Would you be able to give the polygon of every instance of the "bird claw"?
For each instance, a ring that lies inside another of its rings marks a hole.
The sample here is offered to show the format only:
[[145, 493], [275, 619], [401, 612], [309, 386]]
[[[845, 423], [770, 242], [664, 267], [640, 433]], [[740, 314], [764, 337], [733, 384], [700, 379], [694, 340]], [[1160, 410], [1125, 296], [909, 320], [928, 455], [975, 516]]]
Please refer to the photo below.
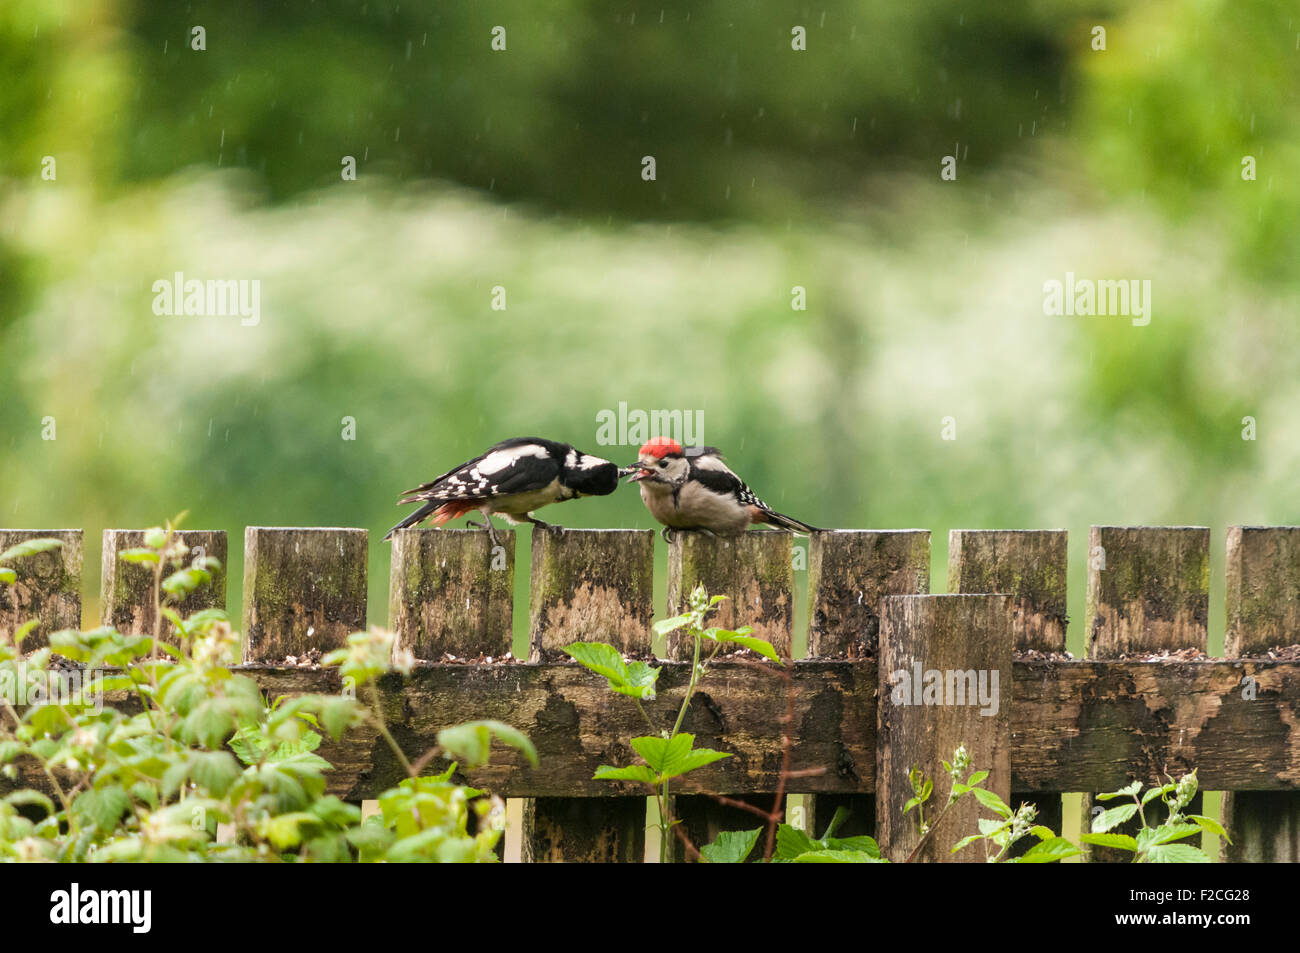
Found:
[[476, 529], [486, 529], [492, 546], [496, 547], [501, 545], [490, 519], [484, 523], [466, 519], [466, 526]]

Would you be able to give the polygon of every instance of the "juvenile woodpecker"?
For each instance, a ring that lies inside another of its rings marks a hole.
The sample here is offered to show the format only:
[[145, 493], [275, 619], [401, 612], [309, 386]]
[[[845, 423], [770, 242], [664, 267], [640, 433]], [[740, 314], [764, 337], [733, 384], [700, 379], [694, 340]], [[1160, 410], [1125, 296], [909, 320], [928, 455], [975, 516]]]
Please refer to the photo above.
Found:
[[[390, 530], [384, 539], [389, 540], [396, 530], [416, 525], [431, 516], [436, 527], [475, 510], [483, 515], [493, 546], [498, 543], [490, 516], [497, 513], [513, 524], [531, 523], [540, 528], [553, 528], [532, 516], [532, 511], [545, 505], [586, 496], [602, 496], [615, 491], [621, 472], [613, 462], [583, 453], [571, 445], [534, 437], [519, 437], [500, 442], [481, 455], [454, 468], [431, 481], [404, 492], [400, 503], [424, 503]], [[472, 527], [481, 525], [467, 520]]]
[[641, 446], [636, 464], [631, 469], [630, 482], [639, 482], [642, 500], [653, 516], [665, 526], [664, 538], [669, 540], [672, 529], [701, 530], [720, 535], [733, 535], [745, 531], [750, 524], [768, 524], [800, 533], [816, 532], [815, 527], [772, 510], [723, 462], [720, 451], [713, 447], [682, 447], [676, 440], [657, 436]]

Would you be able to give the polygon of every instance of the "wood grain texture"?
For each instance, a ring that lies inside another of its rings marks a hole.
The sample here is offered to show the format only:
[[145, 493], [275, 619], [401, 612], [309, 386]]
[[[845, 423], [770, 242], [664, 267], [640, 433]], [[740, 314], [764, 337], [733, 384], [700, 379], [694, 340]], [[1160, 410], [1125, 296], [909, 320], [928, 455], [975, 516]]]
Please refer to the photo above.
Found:
[[815, 533], [810, 539], [808, 572], [810, 607], [808, 655], [814, 658], [874, 656], [878, 639], [880, 601], [884, 596], [929, 593], [930, 537], [929, 530], [838, 530]]
[[38, 619], [39, 623], [23, 642], [23, 651], [29, 651], [48, 645], [48, 634], [67, 628], [80, 628], [82, 607], [81, 594], [83, 562], [83, 534], [81, 529], [47, 530], [2, 529], [0, 533], [0, 553], [21, 542], [41, 538], [61, 539], [63, 545], [58, 549], [10, 561], [7, 565], [18, 574], [14, 585], [0, 585], [0, 635], [9, 636], [31, 619]]
[[510, 651], [514, 601], [515, 531], [498, 529], [499, 546], [494, 546], [486, 530], [408, 529], [399, 530], [393, 535], [389, 598], [389, 628], [395, 633], [398, 648], [410, 650], [418, 661], [441, 661], [447, 653], [460, 658], [499, 657]]
[[[751, 531], [732, 537], [711, 537], [699, 532], [678, 531], [669, 546], [667, 615], [672, 616], [683, 612], [695, 587], [702, 583], [709, 594], [728, 597], [709, 618], [710, 624], [729, 629], [750, 625], [755, 637], [767, 640], [784, 659], [791, 656], [794, 604], [793, 534], [783, 531]], [[669, 636], [667, 654], [673, 659], [690, 659], [693, 648], [685, 634], [674, 633]]]
[[[971, 769], [989, 771], [983, 786], [1008, 801], [1011, 795], [1012, 667], [1012, 599], [1005, 595], [888, 596], [882, 603], [878, 709], [876, 826], [882, 853], [893, 861], [904, 861], [921, 840], [912, 816], [902, 814], [906, 801], [914, 796], [908, 772], [916, 765], [934, 784], [933, 797], [926, 806], [928, 822], [935, 823], [953, 784], [940, 762], [951, 761], [959, 745], [969, 753]], [[975, 798], [965, 798], [952, 805], [932, 839], [920, 848], [919, 860], [939, 862], [984, 860], [981, 845], [971, 845], [954, 855], [948, 847], [965, 833], [976, 831], [981, 809]]]
[[951, 530], [949, 536], [948, 565], [948, 591], [954, 593], [1004, 593], [1012, 595], [1016, 651], [1064, 652], [1066, 648], [1067, 610], [1067, 532], [1063, 530]]
[[[1149, 784], [1163, 779], [1163, 772], [1197, 768], [1202, 787], [1209, 790], [1300, 791], [1300, 662], [1235, 660], [1211, 662], [1143, 662], [1125, 661], [1013, 662], [1011, 775], [1013, 792], [1114, 790], [1136, 777]], [[474, 781], [505, 797], [599, 797], [639, 791], [591, 778], [598, 765], [634, 762], [626, 740], [647, 730], [634, 705], [610, 692], [602, 679], [574, 664], [422, 665], [408, 678], [386, 675], [379, 684], [384, 709], [405, 751], [421, 752], [432, 746], [438, 729], [478, 718], [498, 718], [527, 732], [540, 750], [542, 764], [534, 770], [508, 748], [493, 751], [493, 764], [473, 774]], [[794, 769], [825, 768], [825, 773], [798, 781], [809, 793], [871, 793], [876, 790], [875, 765], [878, 669], [875, 661], [797, 661]], [[781, 705], [772, 705], [772, 678], [745, 665], [720, 661], [683, 727], [697, 735], [697, 743], [736, 755], [683, 778], [679, 790], [745, 794], [773, 791], [780, 765]], [[338, 743], [324, 742], [319, 752], [337, 767], [330, 775], [331, 791], [356, 800], [372, 797], [401, 778], [400, 768], [374, 732], [358, 731]], [[236, 669], [256, 678], [269, 697], [307, 692], [339, 693], [338, 671], [249, 665]], [[660, 699], [646, 708], [659, 727], [669, 728], [688, 677], [686, 663], [666, 663], [660, 678]], [[105, 703], [129, 711], [129, 700], [110, 692]], [[1253, 700], [1242, 696], [1246, 678], [1259, 689]]]
[[[534, 531], [532, 538], [530, 622], [530, 656], [533, 661], [564, 657], [560, 648], [578, 640], [610, 643], [626, 655], [648, 655], [651, 648], [651, 617], [653, 613], [653, 532], [648, 530], [577, 530], [556, 529]], [[537, 862], [639, 862], [644, 858], [646, 829], [646, 799], [642, 788], [631, 787], [627, 796], [580, 800], [567, 797], [529, 798], [523, 805], [528, 840], [522, 852]], [[631, 764], [635, 759], [625, 757], [618, 765]]]
[[303, 655], [315, 647], [323, 652], [345, 645], [348, 634], [366, 629], [368, 532], [360, 528], [278, 528], [249, 526], [245, 531], [243, 636], [245, 640], [244, 658], [248, 661], [274, 660]]
[[[101, 590], [101, 624], [128, 634], [153, 634], [155, 619], [153, 585], [154, 574], [152, 565], [131, 563], [120, 560], [117, 555], [125, 550], [145, 547], [145, 530], [105, 529], [102, 540]], [[226, 604], [227, 535], [225, 531], [189, 531], [176, 533], [189, 549], [187, 564], [203, 556], [218, 559], [220, 567], [212, 571], [212, 583], [198, 589], [178, 603], [168, 601], [164, 604], [176, 610], [183, 618], [202, 610], [212, 608], [224, 609]], [[164, 625], [164, 640], [176, 645], [176, 635], [170, 623]], [[164, 579], [176, 569], [167, 566], [162, 574]]]
[[[1265, 527], [1233, 526], [1228, 529], [1226, 544], [1226, 619], [1225, 655], [1233, 656], [1265, 654], [1272, 648], [1293, 642], [1300, 631], [1300, 527]], [[1300, 794], [1242, 791], [1224, 793], [1221, 801], [1222, 817], [1233, 843], [1221, 840], [1221, 856], [1227, 862], [1300, 862]]]
[[1086, 627], [1091, 658], [1113, 658], [1121, 655], [1193, 648], [1204, 650], [1207, 644], [1210, 530], [1205, 527], [1131, 527], [1093, 526], [1090, 532]]
[[530, 607], [530, 656], [532, 661], [563, 659], [560, 647], [576, 641], [596, 641], [610, 643], [624, 653], [647, 653], [650, 646], [650, 625], [653, 612], [653, 531], [570, 529], [536, 530], [532, 537]]

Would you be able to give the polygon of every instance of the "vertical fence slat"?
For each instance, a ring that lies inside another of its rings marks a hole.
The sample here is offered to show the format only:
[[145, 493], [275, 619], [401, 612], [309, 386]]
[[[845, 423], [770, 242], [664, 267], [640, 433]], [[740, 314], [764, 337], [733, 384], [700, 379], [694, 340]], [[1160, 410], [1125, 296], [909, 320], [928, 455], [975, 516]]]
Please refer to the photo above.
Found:
[[648, 530], [576, 530], [537, 531], [532, 536], [530, 609], [530, 661], [548, 661], [566, 658], [559, 648], [574, 641], [602, 641], [612, 644], [625, 654], [648, 654], [650, 650], [650, 624], [653, 613], [653, 532]]
[[[727, 597], [709, 617], [709, 624], [729, 629], [750, 625], [754, 636], [769, 641], [782, 658], [791, 658], [793, 643], [794, 595], [793, 534], [782, 531], [752, 531], [731, 537], [714, 537], [698, 532], [677, 532], [669, 546], [667, 615], [677, 615], [688, 606], [690, 594], [701, 582], [709, 594]], [[674, 798], [673, 810], [690, 840], [698, 847], [713, 841], [721, 831], [752, 827], [759, 820], [748, 812], [724, 806], [705, 795], [682, 795]], [[690, 660], [694, 647], [690, 637], [678, 632], [669, 635], [666, 653], [669, 658]], [[772, 808], [775, 794], [759, 793], [735, 797], [768, 811]], [[685, 860], [679, 844], [674, 842], [676, 860]]]
[[[948, 569], [948, 591], [954, 593], [1003, 593], [1012, 596], [1015, 651], [1025, 652], [1062, 653], [1066, 650], [1067, 622], [1068, 533], [1064, 530], [951, 530], [949, 536]], [[1054, 792], [1031, 795], [1014, 795], [1013, 807], [1025, 800], [1037, 808], [1037, 822], [1059, 832], [1063, 821], [1061, 793]], [[1032, 838], [1026, 838], [1017, 845], [1017, 855], [1032, 847]]]
[[515, 536], [514, 530], [497, 531], [501, 544], [494, 547], [488, 534], [483, 530], [403, 529], [393, 536], [389, 599], [389, 628], [395, 632], [398, 649], [409, 649], [417, 660], [436, 662], [451, 654], [459, 659], [500, 658], [510, 651], [514, 600]]
[[[1296, 643], [1300, 629], [1300, 527], [1256, 527], [1234, 526], [1228, 528], [1226, 571], [1227, 584], [1225, 656], [1265, 655], [1271, 648]], [[1232, 862], [1300, 862], [1300, 795], [1293, 792], [1242, 791], [1222, 793], [1222, 817], [1233, 843], [1221, 841], [1221, 859]]]
[[[105, 529], [102, 540], [101, 592], [101, 623], [128, 634], [153, 633], [155, 618], [153, 588], [154, 573], [152, 565], [124, 562], [117, 557], [124, 550], [145, 547], [145, 530]], [[227, 535], [225, 531], [178, 531], [177, 535], [190, 550], [187, 564], [203, 556], [216, 558], [220, 564], [210, 584], [200, 588], [178, 603], [164, 602], [185, 618], [195, 612], [210, 608], [225, 609], [226, 602]], [[169, 622], [163, 625], [164, 640], [175, 644], [175, 635]], [[163, 579], [174, 570], [169, 566], [163, 569]]]
[[949, 533], [948, 590], [954, 593], [1004, 593], [1012, 596], [1017, 650], [1062, 653], [1066, 648], [1067, 596], [1067, 532], [1062, 530], [953, 530]]
[[[1086, 616], [1088, 656], [1095, 659], [1112, 659], [1129, 654], [1172, 652], [1188, 648], [1205, 650], [1208, 643], [1209, 561], [1210, 530], [1206, 527], [1135, 527], [1093, 526], [1090, 530]], [[1084, 846], [1090, 862], [1127, 862], [1132, 856], [1119, 850]], [[1081, 819], [1084, 832], [1091, 831], [1095, 792], [1083, 793]], [[1141, 825], [1135, 820], [1115, 830], [1133, 836]], [[1198, 794], [1190, 809], [1199, 812], [1204, 799]]]
[[315, 648], [323, 653], [346, 644], [347, 634], [366, 629], [368, 531], [354, 528], [279, 528], [250, 526], [245, 528], [245, 544], [243, 628], [245, 642], [244, 657], [247, 662], [275, 661], [288, 656], [300, 656]]
[[[651, 648], [650, 622], [653, 612], [653, 532], [646, 530], [536, 530], [532, 535], [530, 618], [530, 652], [533, 660], [564, 657], [559, 648], [574, 641], [603, 641], [614, 645], [626, 655], [648, 656]], [[524, 800], [522, 859], [535, 862], [640, 862], [645, 855], [646, 801], [645, 796], [600, 798], [538, 798]]]
[[[809, 588], [810, 612], [808, 658], [857, 658], [877, 656], [882, 597], [891, 595], [928, 594], [930, 587], [930, 530], [835, 530], [812, 535], [809, 552]], [[851, 813], [837, 832], [838, 836], [875, 835], [875, 799], [872, 794], [857, 795], [808, 795], [805, 802], [804, 829], [814, 837], [821, 833], [841, 806]]]
[[[1004, 595], [915, 595], [884, 597], [880, 631], [876, 817], [881, 852], [894, 862], [906, 859], [920, 839], [914, 825], [915, 811], [905, 816], [902, 808], [913, 793], [908, 774], [915, 764], [934, 782], [933, 794], [928, 803], [927, 820], [933, 822], [947, 800], [951, 784], [940, 762], [951, 759], [958, 745], [964, 744], [971, 757], [971, 769], [990, 771], [983, 786], [1009, 801], [1011, 785], [1010, 745], [1013, 626], [1011, 597]], [[949, 850], [960, 838], [978, 830], [979, 807], [974, 798], [965, 798], [953, 807], [920, 855], [921, 861], [984, 861], [984, 850], [976, 843], [953, 855]], [[923, 686], [938, 673], [945, 690], [939, 704], [932, 704]], [[957, 675], [974, 672], [976, 698], [971, 698]], [[922, 688], [922, 698], [915, 697], [915, 688]], [[964, 698], [955, 691], [960, 682]]]
[[[678, 532], [669, 547], [668, 612], [672, 616], [684, 610], [695, 587], [702, 582], [710, 595], [724, 595], [728, 597], [709, 618], [710, 624], [731, 629], [744, 625], [753, 626], [753, 636], [769, 641], [781, 657], [787, 658], [791, 655], [794, 603], [793, 534], [782, 531], [751, 531], [732, 537], [712, 537], [696, 532]], [[670, 658], [690, 659], [692, 650], [687, 637], [669, 637], [668, 654]]]
[[11, 586], [0, 584], [0, 632], [9, 637], [30, 619], [38, 619], [39, 623], [23, 642], [22, 648], [27, 652], [47, 645], [49, 633], [68, 628], [81, 629], [81, 586], [83, 562], [83, 533], [81, 529], [43, 530], [0, 529], [0, 553], [21, 542], [39, 538], [56, 538], [64, 542], [61, 548], [12, 561], [8, 566], [17, 572], [17, 581]]
[[[485, 530], [407, 528], [396, 532], [392, 541], [389, 594], [389, 627], [395, 634], [395, 648], [409, 650], [417, 661], [440, 662], [452, 655], [457, 661], [500, 660], [511, 650], [514, 594], [515, 531], [497, 530], [500, 545], [494, 545]], [[503, 859], [509, 856], [509, 842], [515, 845], [514, 854], [519, 854], [519, 799], [508, 799], [506, 835], [498, 841], [496, 854]], [[378, 801], [362, 801], [363, 814], [379, 811]], [[516, 830], [509, 829], [513, 819]]]
[[1093, 526], [1090, 531], [1087, 612], [1086, 624], [1090, 658], [1113, 658], [1126, 654], [1206, 648], [1208, 635], [1209, 551], [1210, 531], [1205, 527], [1129, 527]]

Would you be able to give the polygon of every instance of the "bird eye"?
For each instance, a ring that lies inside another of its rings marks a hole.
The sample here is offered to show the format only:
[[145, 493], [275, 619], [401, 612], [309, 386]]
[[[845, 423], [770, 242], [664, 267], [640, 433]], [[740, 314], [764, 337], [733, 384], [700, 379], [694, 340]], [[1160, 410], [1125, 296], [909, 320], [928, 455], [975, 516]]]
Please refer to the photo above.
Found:
[[659, 463], [660, 468], [663, 468], [667, 466], [667, 461], [661, 459]]

